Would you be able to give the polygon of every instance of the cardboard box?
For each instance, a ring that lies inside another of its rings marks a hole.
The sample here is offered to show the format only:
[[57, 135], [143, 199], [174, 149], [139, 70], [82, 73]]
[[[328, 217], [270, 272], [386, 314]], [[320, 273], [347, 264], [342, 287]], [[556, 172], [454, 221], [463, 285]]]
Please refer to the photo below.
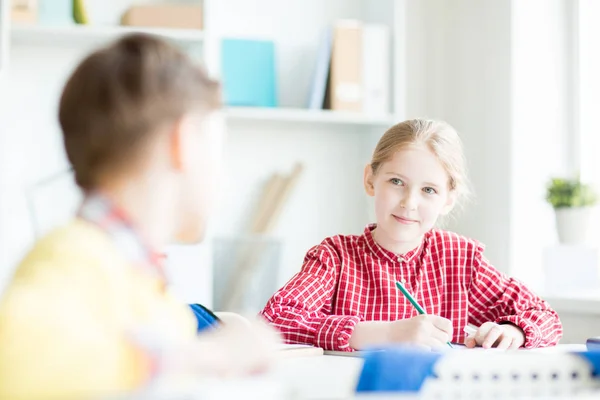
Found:
[[359, 21], [351, 20], [341, 20], [336, 23], [334, 27], [333, 42], [330, 71], [329, 88], [329, 95], [327, 107], [333, 110], [361, 112], [363, 108], [362, 103], [363, 98], [362, 75], [362, 66], [363, 50], [362, 46], [363, 32], [363, 26]]
[[38, 16], [38, 4], [37, 0], [11, 0], [11, 22], [19, 24], [33, 24], [37, 22]]
[[132, 6], [126, 11], [121, 20], [121, 24], [126, 26], [151, 27], [189, 29], [203, 29], [203, 17], [202, 6], [179, 4], [177, 5], [154, 5]]

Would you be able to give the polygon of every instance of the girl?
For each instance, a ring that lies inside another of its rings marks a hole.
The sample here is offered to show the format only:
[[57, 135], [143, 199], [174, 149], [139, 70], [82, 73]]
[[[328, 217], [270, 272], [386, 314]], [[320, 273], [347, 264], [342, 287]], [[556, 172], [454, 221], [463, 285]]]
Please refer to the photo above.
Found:
[[[446, 346], [448, 341], [465, 343], [467, 347], [530, 348], [555, 345], [562, 335], [562, 326], [556, 313], [541, 299], [520, 282], [501, 273], [492, 267], [483, 254], [484, 247], [478, 242], [434, 227], [439, 217], [447, 215], [467, 192], [466, 167], [461, 142], [455, 130], [446, 123], [424, 120], [409, 120], [391, 127], [380, 140], [364, 173], [364, 186], [368, 195], [374, 197], [377, 223], [366, 227], [362, 235], [336, 236], [328, 238], [307, 253], [301, 270], [269, 300], [261, 315], [280, 330], [288, 342], [311, 344], [328, 350], [349, 351], [393, 343], [405, 343], [433, 348]], [[428, 313], [420, 316], [417, 311], [394, 285], [399, 280]], [[465, 339], [464, 329], [467, 324], [477, 325], [477, 332]]]

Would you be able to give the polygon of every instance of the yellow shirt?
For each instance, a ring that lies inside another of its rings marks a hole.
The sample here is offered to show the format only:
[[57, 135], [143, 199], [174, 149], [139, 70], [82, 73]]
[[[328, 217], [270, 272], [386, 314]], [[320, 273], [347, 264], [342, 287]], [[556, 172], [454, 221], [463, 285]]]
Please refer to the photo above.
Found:
[[160, 280], [128, 262], [108, 235], [93, 224], [77, 218], [67, 225], [54, 231], [37, 243], [20, 264], [0, 303], [0, 399], [62, 399], [95, 397], [136, 388], [146, 383], [153, 373], [153, 355], [138, 344], [141, 333], [145, 340], [182, 341], [190, 339], [195, 335], [196, 327], [194, 316], [186, 306], [178, 302], [164, 290]]

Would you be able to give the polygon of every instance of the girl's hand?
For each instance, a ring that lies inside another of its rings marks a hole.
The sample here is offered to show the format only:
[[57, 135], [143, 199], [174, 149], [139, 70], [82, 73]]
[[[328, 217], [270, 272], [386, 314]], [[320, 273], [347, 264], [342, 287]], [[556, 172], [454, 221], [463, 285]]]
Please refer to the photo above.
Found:
[[393, 343], [404, 343], [428, 349], [447, 347], [447, 342], [451, 341], [453, 329], [451, 321], [445, 318], [433, 315], [420, 315], [410, 318], [391, 322], [385, 321], [365, 321], [359, 322], [350, 338], [350, 346], [355, 349], [359, 350], [374, 345], [383, 345]]
[[486, 322], [478, 328], [475, 334], [467, 337], [465, 340], [466, 347], [471, 348], [478, 346], [485, 348], [490, 348], [494, 347], [500, 349], [517, 349], [524, 345], [525, 340], [525, 336], [522, 330], [517, 326], [510, 324], [499, 324], [492, 322]]
[[410, 318], [391, 322], [390, 333], [390, 342], [406, 343], [430, 349], [441, 348], [448, 347], [447, 343], [452, 340], [453, 329], [452, 322], [445, 318], [433, 315], [421, 315]]

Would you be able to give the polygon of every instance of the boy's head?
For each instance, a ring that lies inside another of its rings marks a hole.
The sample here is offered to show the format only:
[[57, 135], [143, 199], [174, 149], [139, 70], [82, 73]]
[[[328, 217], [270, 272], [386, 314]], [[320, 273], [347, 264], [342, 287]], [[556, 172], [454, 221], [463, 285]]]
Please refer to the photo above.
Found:
[[468, 193], [468, 186], [465, 161], [461, 141], [456, 131], [448, 124], [437, 121], [415, 119], [403, 122], [391, 127], [382, 137], [376, 147], [371, 162], [366, 166], [364, 180], [367, 194], [374, 196], [378, 228], [385, 233], [388, 239], [394, 242], [419, 242], [423, 234], [434, 226], [439, 216], [448, 214], [459, 199]]
[[177, 211], [174, 238], [185, 241], [196, 241], [201, 238], [208, 212], [212, 205], [221, 154], [222, 130], [219, 113], [215, 112], [220, 108], [220, 88], [218, 83], [212, 80], [181, 51], [160, 39], [148, 35], [132, 34], [92, 53], [81, 62], [67, 82], [60, 100], [59, 117], [67, 156], [73, 168], [77, 184], [86, 192], [101, 191], [126, 181], [147, 179], [155, 190], [147, 196], [164, 196]]

